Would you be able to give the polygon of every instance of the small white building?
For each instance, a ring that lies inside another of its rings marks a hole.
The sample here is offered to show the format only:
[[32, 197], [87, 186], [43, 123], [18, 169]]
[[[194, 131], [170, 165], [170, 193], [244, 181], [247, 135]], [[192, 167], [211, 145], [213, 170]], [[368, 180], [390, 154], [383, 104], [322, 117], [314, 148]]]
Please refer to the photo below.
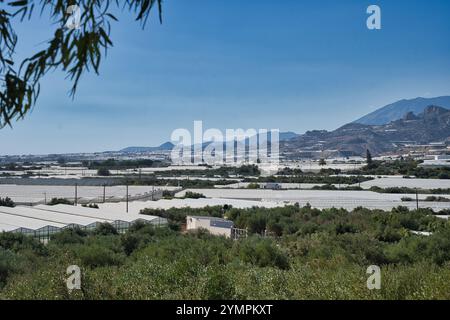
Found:
[[201, 228], [208, 230], [211, 234], [220, 236], [231, 237], [232, 235], [232, 230], [234, 226], [233, 222], [225, 219], [215, 217], [201, 216], [186, 216], [186, 230], [196, 230]]
[[263, 188], [266, 189], [277, 190], [281, 190], [282, 187], [281, 184], [277, 183], [267, 183], [265, 184], [264, 184]]

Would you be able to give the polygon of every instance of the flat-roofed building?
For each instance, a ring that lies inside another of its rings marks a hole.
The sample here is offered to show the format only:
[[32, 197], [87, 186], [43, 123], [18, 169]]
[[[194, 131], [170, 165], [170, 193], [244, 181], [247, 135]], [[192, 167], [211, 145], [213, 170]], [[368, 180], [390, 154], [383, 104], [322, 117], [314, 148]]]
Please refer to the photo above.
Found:
[[211, 234], [220, 236], [231, 237], [232, 235], [232, 230], [234, 226], [233, 222], [222, 218], [205, 216], [186, 216], [186, 230], [193, 230], [204, 229], [208, 230]]

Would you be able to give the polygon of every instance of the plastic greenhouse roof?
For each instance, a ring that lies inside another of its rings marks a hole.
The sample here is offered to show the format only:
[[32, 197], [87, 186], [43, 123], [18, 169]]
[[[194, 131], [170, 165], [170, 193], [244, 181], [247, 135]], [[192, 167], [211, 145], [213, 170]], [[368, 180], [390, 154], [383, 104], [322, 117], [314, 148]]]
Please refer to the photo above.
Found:
[[0, 208], [0, 212], [6, 213], [12, 215], [29, 218], [35, 220], [40, 221], [46, 225], [54, 225], [54, 223], [61, 224], [64, 226], [71, 224], [74, 224], [82, 226], [87, 226], [99, 222], [110, 222], [103, 219], [97, 219], [79, 216], [47, 211], [26, 207], [16, 206], [18, 207], [10, 208], [4, 207]]
[[40, 210], [51, 212], [55, 212], [75, 216], [86, 217], [109, 222], [119, 221], [132, 222], [138, 220], [143, 220], [152, 221], [160, 217], [153, 216], [137, 214], [127, 213], [118, 213], [111, 210], [105, 209], [99, 208], [101, 209], [90, 208], [79, 206], [75, 206], [59, 204], [54, 206], [40, 205], [33, 207], [34, 208]]
[[[6, 226], [5, 231], [12, 231], [17, 229], [24, 228], [32, 230], [37, 230], [47, 226], [51, 226], [60, 228], [65, 227], [65, 224], [58, 223], [52, 222], [26, 217], [10, 214], [3, 212], [4, 207], [0, 207], [0, 223], [2, 226]], [[11, 227], [15, 227], [12, 230]]]

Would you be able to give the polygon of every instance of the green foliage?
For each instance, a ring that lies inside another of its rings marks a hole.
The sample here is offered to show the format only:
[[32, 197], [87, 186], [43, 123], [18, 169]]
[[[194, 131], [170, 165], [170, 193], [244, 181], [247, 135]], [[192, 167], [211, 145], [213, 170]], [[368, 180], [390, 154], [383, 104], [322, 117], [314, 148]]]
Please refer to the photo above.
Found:
[[184, 196], [184, 198], [195, 199], [206, 198], [203, 194], [189, 191], [187, 191]]
[[99, 206], [98, 205], [94, 203], [89, 203], [91, 204], [82, 204], [82, 207], [92, 208], [95, 209], [99, 209]]
[[335, 172], [327, 170], [320, 174], [311, 174], [311, 173], [299, 175], [291, 176], [274, 176], [254, 178], [244, 178], [243, 180], [244, 182], [265, 183], [305, 183], [330, 184], [355, 184], [374, 179], [370, 177], [360, 176], [334, 176]]
[[[210, 215], [225, 216], [241, 227], [248, 227], [250, 234], [248, 238], [235, 241], [227, 238], [213, 236], [203, 231], [184, 233], [137, 222], [124, 234], [117, 234], [111, 226], [103, 225], [94, 231], [68, 229], [54, 235], [46, 246], [25, 235], [6, 233], [0, 235], [0, 299], [450, 299], [450, 222], [436, 218], [430, 210], [423, 209], [411, 211], [403, 206], [389, 212], [359, 208], [349, 212], [342, 209], [317, 210], [310, 207], [291, 206], [271, 209], [255, 208], [248, 209], [226, 208], [218, 206], [198, 209], [143, 210], [147, 213], [168, 217], [174, 222], [185, 222], [185, 215]], [[65, 283], [67, 265], [79, 264], [83, 277], [81, 291], [68, 292]], [[382, 289], [371, 291], [366, 289], [367, 267], [373, 264], [380, 265], [382, 272]], [[430, 236], [413, 235], [410, 230], [432, 232]], [[267, 235], [262, 237], [251, 232]]]
[[95, 229], [93, 232], [96, 235], [117, 235], [118, 233], [116, 229], [109, 223], [100, 223]]
[[79, 244], [83, 244], [85, 240], [84, 238], [87, 236], [87, 232], [79, 228], [69, 228], [55, 234], [51, 237], [52, 244], [64, 245]]
[[450, 202], [450, 199], [445, 197], [439, 196], [430, 196], [426, 197], [424, 201], [439, 202]]
[[110, 171], [106, 168], [99, 168], [97, 171], [97, 175], [100, 176], [109, 176], [111, 175]]
[[250, 183], [249, 185], [248, 183], [247, 189], [259, 189], [260, 187], [261, 186], [257, 183]]
[[15, 203], [8, 197], [2, 198], [0, 196], [0, 206], [9, 207], [15, 207]]
[[303, 174], [303, 172], [302, 170], [297, 168], [293, 169], [288, 167], [284, 167], [286, 168], [280, 169], [277, 173], [277, 175], [286, 175], [284, 176], [293, 175], [299, 175]]
[[41, 256], [46, 255], [47, 251], [45, 246], [37, 240], [19, 233], [9, 233], [5, 232], [0, 234], [0, 247], [4, 249], [12, 251], [17, 253], [20, 252], [31, 251]]
[[122, 160], [108, 159], [103, 161], [93, 161], [86, 163], [89, 169], [100, 169], [104, 168], [112, 170], [113, 169], [117, 170], [124, 169], [137, 169], [141, 167], [162, 167], [168, 165], [158, 160], [145, 159], [127, 160]]
[[[76, 3], [71, 1], [57, 0], [45, 0], [39, 1], [23, 0], [6, 2], [0, 11], [0, 30], [2, 42], [0, 50], [0, 71], [1, 75], [0, 108], [0, 127], [11, 125], [11, 121], [22, 117], [30, 110], [35, 103], [40, 91], [40, 81], [46, 74], [57, 69], [62, 70], [72, 82], [71, 96], [75, 94], [81, 75], [88, 70], [92, 70], [98, 74], [100, 69], [100, 64], [107, 51], [113, 44], [110, 37], [111, 31], [111, 23], [118, 20], [112, 13], [116, 9], [125, 9], [136, 14], [136, 19], [144, 26], [154, 5], [158, 6], [160, 19], [162, 15], [162, 0], [132, 0], [124, 2], [107, 0], [81, 0], [76, 2], [82, 12], [77, 30], [66, 28], [68, 6]], [[50, 17], [54, 29], [44, 48], [21, 61], [17, 61], [16, 46], [19, 38], [13, 26], [24, 19], [29, 19], [38, 14], [42, 17]]]
[[374, 167], [374, 165], [371, 153], [367, 148], [366, 153], [366, 158], [367, 168], [369, 168], [369, 169]]
[[274, 267], [282, 269], [289, 269], [289, 264], [287, 255], [281, 251], [278, 247], [276, 247], [272, 241], [268, 239], [261, 239], [254, 237], [252, 237], [237, 243], [234, 248], [235, 253], [243, 262], [260, 267]]
[[372, 186], [369, 190], [374, 192], [383, 193], [401, 194], [405, 194], [408, 193], [413, 194], [417, 192], [421, 194], [450, 194], [450, 189], [436, 188], [438, 189], [419, 189], [404, 187], [395, 187], [381, 188], [376, 186]]
[[52, 198], [50, 202], [49, 202], [46, 204], [51, 206], [61, 204], [68, 205], [73, 205], [75, 204], [71, 201], [67, 199], [63, 198]]
[[357, 174], [382, 175], [393, 175], [414, 176], [418, 178], [425, 178], [446, 179], [450, 178], [450, 167], [430, 168], [424, 168], [419, 166], [420, 162], [415, 160], [407, 159], [401, 159], [403, 160], [387, 161], [372, 161], [372, 164], [364, 167], [362, 169], [356, 170], [350, 173]]

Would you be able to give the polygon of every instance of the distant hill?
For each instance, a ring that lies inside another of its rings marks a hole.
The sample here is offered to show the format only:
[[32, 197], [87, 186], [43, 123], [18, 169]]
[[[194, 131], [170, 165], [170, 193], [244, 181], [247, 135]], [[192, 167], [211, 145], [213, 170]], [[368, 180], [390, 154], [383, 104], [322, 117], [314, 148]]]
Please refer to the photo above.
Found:
[[300, 135], [294, 132], [280, 132], [279, 139], [281, 141], [286, 141], [290, 140], [299, 136]]
[[407, 100], [401, 100], [383, 107], [353, 122], [368, 125], [382, 125], [387, 124], [393, 121], [401, 119], [404, 115], [410, 112], [417, 115], [423, 112], [426, 107], [432, 105], [436, 105], [445, 108], [450, 109], [450, 96], [440, 96], [442, 97], [428, 98], [418, 98]]
[[[174, 144], [170, 142], [166, 142], [156, 147], [143, 147], [135, 146], [129, 147], [119, 150], [119, 152], [130, 153], [142, 153], [149, 152], [168, 151], [172, 150], [174, 146]], [[279, 140], [282, 141], [287, 141], [299, 136], [299, 135], [293, 132], [280, 132], [279, 136]], [[209, 142], [204, 142], [202, 146], [203, 149], [211, 143]]]
[[153, 147], [128, 147], [121, 150], [120, 151], [120, 152], [129, 153], [138, 153], [151, 152], [164, 151], [173, 150], [171, 149], [175, 146], [170, 142], [167, 142], [160, 145], [161, 146]]
[[409, 111], [399, 119], [384, 125], [368, 125], [357, 123], [350, 123], [330, 132], [322, 130], [310, 131], [281, 145], [282, 152], [289, 154], [298, 154], [302, 152], [309, 151], [333, 150], [334, 154], [359, 155], [364, 155], [367, 148], [374, 154], [382, 154], [398, 150], [402, 142], [425, 143], [445, 141], [450, 138], [450, 110], [439, 106], [427, 106], [423, 112], [416, 115]]

